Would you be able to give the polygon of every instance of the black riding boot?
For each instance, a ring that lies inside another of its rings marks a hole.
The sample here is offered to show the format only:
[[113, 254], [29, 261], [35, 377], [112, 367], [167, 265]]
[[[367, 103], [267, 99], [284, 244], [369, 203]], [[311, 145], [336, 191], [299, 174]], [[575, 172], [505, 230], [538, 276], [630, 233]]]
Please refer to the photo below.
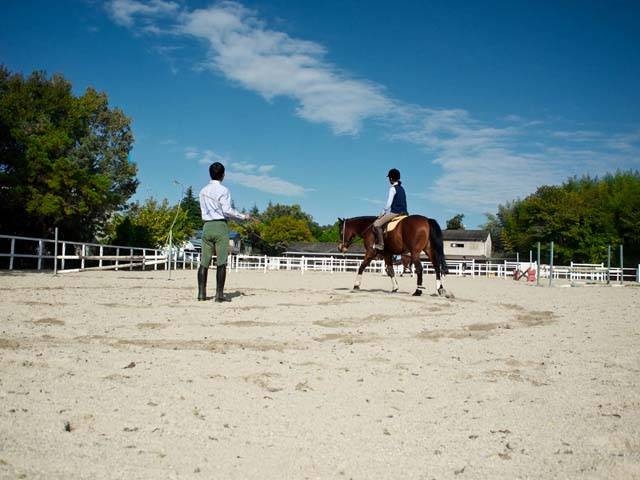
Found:
[[197, 274], [198, 286], [198, 301], [202, 301], [206, 300], [206, 289], [208, 273], [208, 268], [203, 266], [199, 266]]
[[384, 250], [383, 228], [381, 227], [375, 227], [372, 229], [374, 229], [376, 240], [374, 247], [376, 249], [380, 250]]
[[224, 298], [223, 294], [224, 290], [224, 287], [226, 279], [226, 265], [221, 265], [216, 267], [216, 291], [215, 302], [226, 302], [231, 301]]

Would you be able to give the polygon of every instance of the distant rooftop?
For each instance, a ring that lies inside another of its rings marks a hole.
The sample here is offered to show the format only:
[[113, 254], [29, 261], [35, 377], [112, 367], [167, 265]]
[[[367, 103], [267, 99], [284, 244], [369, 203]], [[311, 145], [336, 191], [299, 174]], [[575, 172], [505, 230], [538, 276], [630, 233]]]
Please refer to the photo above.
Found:
[[446, 241], [486, 241], [488, 236], [489, 236], [489, 232], [484, 230], [474, 230], [452, 229], [448, 229], [443, 231], [443, 239]]

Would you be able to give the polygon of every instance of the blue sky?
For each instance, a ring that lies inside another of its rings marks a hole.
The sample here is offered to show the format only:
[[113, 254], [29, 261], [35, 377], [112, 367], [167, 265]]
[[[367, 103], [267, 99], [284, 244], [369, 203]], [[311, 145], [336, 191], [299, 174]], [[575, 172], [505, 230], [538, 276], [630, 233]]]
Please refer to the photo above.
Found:
[[89, 85], [108, 94], [111, 104], [131, 116], [136, 141], [130, 157], [139, 167], [140, 186], [134, 199], [165, 198], [177, 203], [182, 189], [174, 180], [198, 190], [208, 181], [208, 165], [217, 159], [227, 166], [227, 183], [238, 208], [265, 207], [268, 202], [297, 203], [323, 225], [339, 217], [379, 213], [389, 188], [385, 175], [392, 166], [401, 170], [411, 212], [433, 217], [441, 223], [462, 212], [468, 229], [485, 222], [484, 212], [496, 213], [498, 205], [530, 194], [541, 184], [560, 184], [569, 177], [640, 168], [640, 1], [405, 1], [295, 1], [273, 0], [236, 2], [184, 1], [4, 0], [0, 20], [0, 62], [16, 73], [37, 70], [64, 74], [80, 95]]

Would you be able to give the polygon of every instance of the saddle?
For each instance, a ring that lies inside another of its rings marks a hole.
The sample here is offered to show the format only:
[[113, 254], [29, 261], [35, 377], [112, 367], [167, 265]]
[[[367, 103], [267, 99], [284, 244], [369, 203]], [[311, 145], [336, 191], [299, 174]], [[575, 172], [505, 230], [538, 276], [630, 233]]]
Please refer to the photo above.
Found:
[[401, 215], [399, 216], [394, 218], [386, 224], [384, 231], [384, 233], [387, 233], [395, 229], [398, 224], [404, 219], [408, 217], [408, 215]]

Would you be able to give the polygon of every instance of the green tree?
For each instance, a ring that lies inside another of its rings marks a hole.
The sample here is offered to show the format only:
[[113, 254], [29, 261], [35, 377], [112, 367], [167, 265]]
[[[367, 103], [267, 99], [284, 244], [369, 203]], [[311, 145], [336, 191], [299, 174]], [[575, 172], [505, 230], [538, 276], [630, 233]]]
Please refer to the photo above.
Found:
[[264, 240], [272, 245], [283, 244], [285, 245], [291, 242], [298, 241], [311, 241], [313, 237], [307, 224], [303, 219], [299, 219], [289, 216], [280, 216], [265, 224], [261, 231], [261, 235]]
[[335, 221], [337, 222], [332, 225], [328, 225], [320, 227], [320, 234], [314, 237], [320, 242], [329, 242], [336, 243], [340, 241], [341, 237], [341, 226], [339, 221]]
[[464, 214], [458, 214], [446, 221], [446, 228], [451, 230], [464, 229], [465, 227], [464, 228], [463, 222]]
[[285, 216], [297, 219], [304, 220], [308, 225], [314, 222], [312, 216], [303, 211], [300, 205], [296, 204], [291, 205], [277, 204], [273, 205], [270, 201], [267, 207], [259, 216], [260, 220], [265, 223], [269, 223], [276, 218]]
[[59, 74], [49, 78], [42, 72], [34, 72], [26, 79], [20, 74], [11, 74], [4, 66], [0, 66], [0, 232], [39, 236], [50, 236], [55, 226], [59, 227], [62, 237], [77, 240], [90, 240], [100, 233], [101, 227], [113, 212], [122, 209], [137, 187], [136, 166], [128, 158], [133, 142], [129, 118], [120, 110], [109, 108], [107, 95], [88, 88], [82, 96], [73, 96], [71, 84]]
[[490, 233], [492, 242], [492, 246], [494, 253], [499, 254], [503, 252], [504, 248], [502, 239], [503, 231], [503, 226], [499, 216], [489, 213], [485, 213], [486, 219], [487, 219], [486, 223], [480, 226], [480, 229]]
[[618, 172], [614, 175], [609, 174], [601, 179], [589, 177], [571, 178], [560, 186], [541, 186], [536, 192], [522, 200], [515, 201], [499, 208], [498, 216], [502, 222], [505, 248], [511, 251], [528, 251], [539, 241], [544, 251], [549, 242], [554, 241], [555, 260], [565, 264], [571, 261], [600, 263], [606, 260], [608, 245], [625, 244], [626, 259], [636, 263], [640, 258], [640, 174], [636, 172]]
[[120, 245], [154, 248], [158, 248], [167, 245], [170, 228], [172, 232], [173, 244], [177, 245], [189, 238], [193, 231], [189, 224], [189, 219], [185, 210], [177, 206], [170, 206], [165, 198], [161, 203], [152, 198], [146, 200], [144, 204], [134, 203], [125, 214], [116, 215], [113, 219], [115, 235], [107, 239], [109, 243]]
[[201, 228], [203, 224], [200, 207], [199, 200], [194, 196], [192, 187], [190, 185], [187, 189], [181, 202], [181, 207], [186, 213], [188, 225], [194, 231]]

